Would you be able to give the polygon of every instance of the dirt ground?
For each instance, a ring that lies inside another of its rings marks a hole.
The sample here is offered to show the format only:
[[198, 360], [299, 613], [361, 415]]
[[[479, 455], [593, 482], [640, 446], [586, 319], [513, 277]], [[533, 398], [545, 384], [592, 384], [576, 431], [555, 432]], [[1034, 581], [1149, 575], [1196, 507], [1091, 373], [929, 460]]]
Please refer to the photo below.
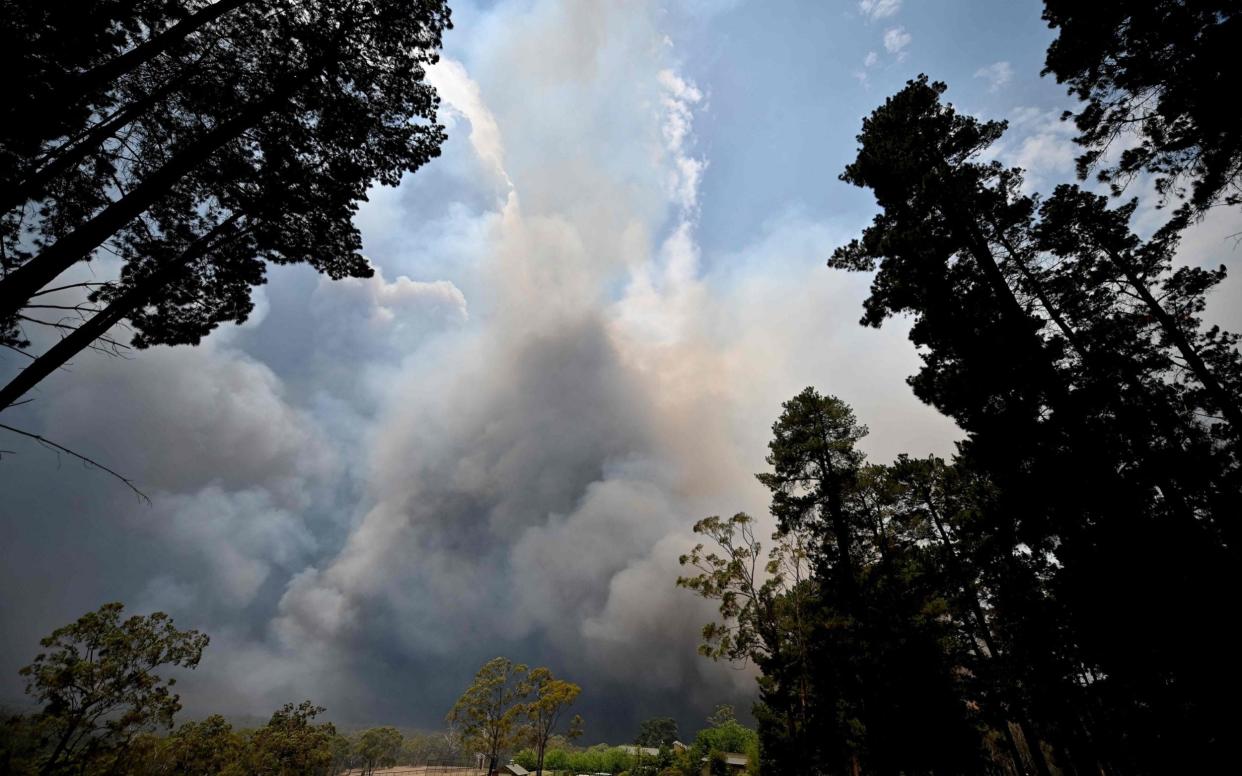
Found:
[[[441, 766], [400, 766], [392, 768], [373, 770], [374, 776], [486, 776], [486, 770], [463, 767]], [[363, 772], [358, 769], [353, 769], [344, 776], [360, 776]]]

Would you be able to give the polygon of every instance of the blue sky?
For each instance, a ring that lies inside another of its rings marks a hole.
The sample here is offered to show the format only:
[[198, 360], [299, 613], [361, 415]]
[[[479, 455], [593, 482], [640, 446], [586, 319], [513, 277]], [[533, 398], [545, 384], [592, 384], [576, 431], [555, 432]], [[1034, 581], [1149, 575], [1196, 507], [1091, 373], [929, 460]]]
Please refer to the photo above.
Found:
[[[198, 348], [155, 348], [121, 361], [86, 353], [13, 417], [134, 477], [154, 500], [147, 508], [102, 476], [15, 441], [1, 465], [0, 701], [21, 697], [16, 669], [32, 657], [39, 636], [110, 599], [140, 611], [160, 609], [214, 637], [200, 670], [181, 681], [188, 713], [264, 714], [286, 701], [312, 697], [341, 722], [436, 726], [479, 663], [498, 654], [549, 666], [581, 684], [590, 738], [628, 739], [640, 717], [672, 713], [693, 729], [719, 701], [746, 707], [755, 694], [752, 675], [698, 658], [694, 642], [712, 607], [673, 586], [695, 519], [747, 510], [767, 523], [764, 492], [753, 480], [781, 402], [809, 384], [849, 401], [872, 431], [864, 446], [873, 457], [950, 452], [957, 430], [914, 398], [903, 380], [919, 366], [900, 321], [876, 331], [857, 326], [868, 279], [828, 271], [826, 256], [864, 227], [874, 211], [870, 195], [836, 180], [853, 154], [861, 117], [920, 71], [950, 84], [949, 98], [965, 112], [1013, 122], [996, 154], [1027, 169], [1032, 191], [1073, 179], [1072, 131], [1056, 118], [1068, 104], [1062, 88], [1038, 75], [1051, 32], [1041, 23], [1039, 2], [817, 2], [516, 0], [454, 4], [455, 27], [434, 73], [450, 138], [441, 157], [394, 189], [376, 189], [357, 217], [376, 278], [333, 283], [303, 268], [273, 269], [249, 323], [219, 331]], [[1236, 215], [1214, 215], [1187, 238], [1184, 261], [1236, 263]], [[1232, 279], [1212, 303], [1217, 319], [1238, 327], [1238, 282]], [[1144, 207], [1139, 226], [1150, 229], [1158, 215]]]
[[[870, 19], [854, 3], [780, 2], [738, 5], [712, 16], [707, 23], [685, 18], [674, 38], [684, 44], [685, 71], [708, 90], [711, 102], [696, 126], [700, 142], [712, 161], [704, 180], [701, 239], [708, 254], [746, 240], [774, 213], [788, 208], [846, 220], [860, 220], [871, 215], [871, 196], [836, 180], [836, 175], [852, 158], [860, 118], [920, 71], [951, 84], [950, 98], [967, 111], [996, 117], [1017, 106], [1064, 107], [1063, 89], [1039, 76], [1044, 49], [1053, 36], [1039, 18], [1042, 5], [1036, 2], [946, 2], [942, 0], [913, 0], [891, 6], [898, 9], [890, 16]], [[1003, 61], [1012, 69], [1011, 80], [996, 92], [976, 71]], [[910, 38], [897, 53], [885, 49], [885, 33], [894, 30]], [[875, 64], [866, 65], [868, 54], [875, 54]]]

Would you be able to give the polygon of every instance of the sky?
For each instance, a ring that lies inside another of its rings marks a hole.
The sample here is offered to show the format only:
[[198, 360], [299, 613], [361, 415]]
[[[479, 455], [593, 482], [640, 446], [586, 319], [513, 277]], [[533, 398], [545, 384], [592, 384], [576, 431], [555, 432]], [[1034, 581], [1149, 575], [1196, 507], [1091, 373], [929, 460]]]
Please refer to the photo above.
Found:
[[[874, 330], [857, 325], [869, 279], [827, 269], [830, 251], [859, 233], [876, 211], [869, 193], [839, 182], [862, 117], [919, 72], [949, 83], [948, 97], [963, 113], [1011, 121], [996, 156], [1026, 169], [1030, 192], [1074, 179], [1072, 129], [1057, 118], [1071, 104], [1058, 84], [1038, 74], [1051, 36], [1035, 0], [661, 1], [508, 0], [456, 3], [442, 61], [431, 71], [449, 136], [441, 157], [394, 188], [375, 189], [356, 217], [376, 277], [332, 282], [303, 267], [273, 268], [246, 324], [222, 328], [197, 347], [155, 348], [115, 359], [88, 352], [43, 384], [31, 403], [5, 413], [5, 422], [47, 435], [131, 477], [153, 500], [148, 506], [106, 476], [18, 438], [0, 437], [0, 591], [0, 704], [21, 704], [19, 668], [35, 656], [39, 637], [112, 599], [139, 613], [161, 610], [212, 637], [199, 669], [177, 675], [187, 719], [213, 712], [264, 717], [284, 702], [313, 698], [340, 724], [436, 727], [481, 663], [497, 655], [544, 666], [580, 684], [588, 740], [629, 741], [642, 718], [671, 714], [692, 732], [719, 702], [747, 709], [756, 697], [753, 671], [697, 657], [694, 646], [714, 607], [673, 585], [698, 518], [749, 511], [769, 530], [765, 493], [755, 480], [780, 404], [808, 385], [846, 400], [872, 432], [861, 445], [874, 460], [952, 451], [957, 428], [914, 398], [904, 379], [919, 367], [902, 321]], [[1182, 261], [1238, 266], [1237, 216], [1213, 214], [1185, 239]], [[1239, 281], [1231, 278], [1210, 302], [1211, 319], [1242, 329]], [[1144, 206], [1135, 221], [1151, 230], [1162, 214]]]

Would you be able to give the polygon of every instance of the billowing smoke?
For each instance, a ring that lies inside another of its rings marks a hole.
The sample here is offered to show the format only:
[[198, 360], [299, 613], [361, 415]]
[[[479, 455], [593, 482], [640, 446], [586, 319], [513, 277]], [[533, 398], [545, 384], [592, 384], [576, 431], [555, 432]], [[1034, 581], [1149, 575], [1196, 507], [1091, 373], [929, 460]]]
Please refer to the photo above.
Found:
[[699, 659], [694, 648], [713, 607], [673, 585], [696, 518], [744, 510], [765, 517], [765, 495], [753, 478], [781, 402], [809, 383], [844, 397], [874, 429], [868, 448], [882, 460], [905, 449], [945, 451], [951, 426], [914, 402], [902, 380], [916, 361], [897, 326], [877, 333], [856, 327], [863, 280], [829, 273], [822, 260], [849, 232], [791, 210], [730, 254], [703, 259], [696, 235], [709, 154], [696, 143], [695, 121], [711, 112], [711, 95], [683, 74], [654, 4], [544, 1], [492, 9], [433, 72], [452, 137], [444, 157], [394, 190], [378, 190], [359, 217], [377, 278], [333, 284], [295, 270], [274, 272], [253, 322], [216, 335], [200, 349], [157, 349], [125, 362], [93, 358], [48, 385], [25, 417], [67, 443], [98, 452], [154, 494], [152, 509], [136, 503], [91, 472], [54, 470], [31, 449], [2, 474], [27, 480], [22, 495], [5, 504], [4, 546], [40, 548], [6, 564], [1, 656], [8, 698], [19, 692], [12, 670], [30, 657], [36, 636], [107, 599], [121, 599], [140, 609], [162, 608], [215, 637], [200, 671], [181, 682], [188, 712], [262, 713], [287, 700], [312, 697], [343, 722], [436, 725], [481, 662], [498, 654], [550, 667], [583, 685], [589, 737], [628, 740], [641, 716], [671, 713], [693, 728], [718, 701], [746, 707], [755, 693], [752, 673]]

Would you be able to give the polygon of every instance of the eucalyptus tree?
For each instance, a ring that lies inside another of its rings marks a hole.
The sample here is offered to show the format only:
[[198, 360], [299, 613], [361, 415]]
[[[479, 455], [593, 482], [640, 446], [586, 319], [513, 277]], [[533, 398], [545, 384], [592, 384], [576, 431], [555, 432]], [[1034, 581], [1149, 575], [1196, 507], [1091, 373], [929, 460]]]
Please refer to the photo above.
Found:
[[246, 750], [246, 772], [260, 776], [330, 776], [334, 760], [334, 743], [337, 733], [334, 725], [328, 722], [316, 723], [315, 719], [324, 713], [325, 709], [308, 700], [297, 704], [287, 703], [274, 713], [266, 725], [258, 729], [250, 736]]
[[175, 713], [181, 709], [180, 698], [173, 690], [176, 678], [163, 678], [155, 672], [163, 667], [196, 668], [209, 637], [194, 630], [179, 630], [165, 613], [122, 618], [123, 605], [111, 602], [52, 632], [40, 642], [44, 651], [20, 671], [26, 682], [26, 693], [42, 707], [34, 720], [46, 738], [47, 748], [38, 756], [40, 774], [79, 773], [101, 762], [123, 762], [127, 748], [136, 735], [149, 730], [171, 728]]
[[[539, 667], [530, 670], [526, 676], [522, 689], [529, 700], [521, 706], [527, 740], [533, 745], [535, 752], [535, 771], [538, 776], [542, 776], [549, 741], [562, 721], [569, 708], [577, 700], [582, 688], [571, 682], [556, 678], [547, 667]], [[582, 735], [583, 720], [579, 715], [575, 715], [569, 722], [566, 738], [572, 740]]]
[[639, 726], [639, 731], [635, 739], [635, 744], [642, 747], [659, 748], [666, 748], [671, 746], [678, 737], [678, 726], [676, 720], [670, 717], [654, 717], [642, 721]]
[[361, 763], [363, 776], [370, 776], [376, 769], [394, 766], [402, 749], [403, 735], [395, 728], [390, 726], [367, 729], [359, 735], [354, 748]]
[[446, 717], [449, 724], [459, 728], [464, 740], [488, 757], [489, 774], [496, 771], [500, 754], [520, 742], [523, 731], [521, 723], [525, 708], [524, 703], [531, 689], [526, 680], [528, 667], [503, 657], [491, 659], [480, 668], [471, 684], [456, 702]]
[[214, 714], [201, 721], [192, 721], [184, 723], [171, 733], [159, 748], [155, 763], [166, 772], [194, 776], [240, 776], [244, 771], [244, 739], [222, 715]]

